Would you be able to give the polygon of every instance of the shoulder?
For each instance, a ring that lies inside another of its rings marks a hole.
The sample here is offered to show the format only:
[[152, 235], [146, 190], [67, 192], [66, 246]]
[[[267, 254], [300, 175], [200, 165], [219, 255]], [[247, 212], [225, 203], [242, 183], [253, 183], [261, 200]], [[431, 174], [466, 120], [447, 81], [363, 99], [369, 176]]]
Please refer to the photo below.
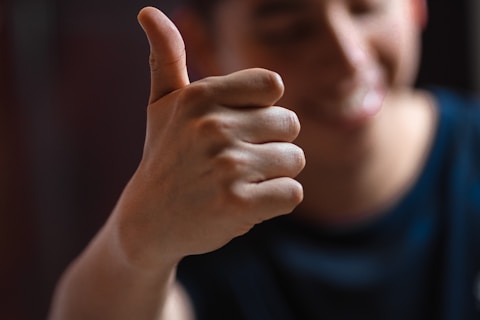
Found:
[[[466, 128], [468, 129], [480, 126], [480, 96], [475, 95], [459, 91], [438, 87], [433, 87], [428, 89], [434, 98], [434, 102], [439, 111], [441, 119], [439, 120], [449, 120], [452, 125], [461, 125], [462, 128]], [[464, 127], [467, 123], [474, 127]]]
[[443, 87], [439, 87], [433, 86], [426, 89], [429, 92], [435, 97], [437, 101], [441, 106], [450, 108], [467, 107], [480, 107], [480, 96], [474, 95], [474, 94], [458, 90]]
[[[480, 246], [480, 235], [479, 231], [480, 225], [480, 97], [474, 95], [442, 88], [435, 88], [431, 91], [435, 99], [439, 114], [439, 126], [437, 135], [438, 145], [443, 144], [444, 149], [442, 170], [444, 178], [442, 187], [449, 195], [450, 210], [455, 213], [466, 212], [463, 216], [465, 229], [471, 229], [472, 236]], [[463, 217], [459, 213], [452, 217]]]
[[433, 99], [433, 103], [437, 111], [438, 117], [438, 125], [436, 134], [437, 142], [445, 146], [448, 153], [455, 158], [467, 156], [477, 158], [476, 162], [480, 164], [480, 96], [475, 95], [439, 87], [427, 88]]

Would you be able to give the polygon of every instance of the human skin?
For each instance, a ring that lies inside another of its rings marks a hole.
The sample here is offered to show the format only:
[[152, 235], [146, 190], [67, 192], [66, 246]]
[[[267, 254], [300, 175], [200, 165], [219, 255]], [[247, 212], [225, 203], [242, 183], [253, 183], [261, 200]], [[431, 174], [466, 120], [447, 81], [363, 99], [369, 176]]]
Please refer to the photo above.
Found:
[[184, 256], [212, 251], [222, 246], [235, 237], [243, 234], [262, 221], [291, 212], [303, 197], [303, 188], [294, 178], [305, 165], [304, 152], [291, 142], [298, 136], [300, 128], [297, 116], [292, 111], [274, 105], [285, 91], [281, 78], [275, 72], [257, 68], [239, 71], [225, 76], [211, 77], [190, 83], [186, 69], [183, 40], [171, 21], [155, 8], [146, 8], [139, 13], [139, 20], [147, 35], [151, 50], [151, 91], [147, 113], [147, 129], [143, 157], [136, 171], [126, 187], [108, 221], [82, 255], [72, 264], [63, 277], [56, 292], [51, 315], [51, 319], [151, 319], [163, 313], [165, 300], [175, 292], [174, 278], [176, 265]]
[[[188, 301], [175, 284], [176, 265], [184, 256], [212, 251], [265, 220], [292, 211], [305, 196], [296, 217], [322, 224], [347, 225], [374, 217], [413, 181], [427, 152], [435, 122], [434, 110], [428, 96], [411, 89], [417, 63], [419, 35], [426, 15], [422, 0], [324, 0], [286, 1], [296, 9], [285, 10], [278, 6], [259, 22], [251, 19], [266, 0], [224, 0], [214, 14], [215, 34], [190, 11], [179, 13], [177, 22], [189, 48], [195, 52], [191, 65], [202, 75], [218, 75], [190, 83], [185, 66], [184, 44], [176, 28], [162, 13], [150, 7], [141, 11], [139, 19], [150, 41], [152, 80], [145, 147], [142, 160], [106, 224], [88, 247], [66, 272], [57, 290], [52, 309], [52, 319], [152, 319], [163, 315], [168, 319], [188, 318]], [[300, 184], [294, 179], [305, 166], [304, 149], [309, 163], [299, 177]]]
[[303, 128], [296, 142], [305, 150], [308, 164], [299, 177], [305, 191], [305, 198], [299, 211], [307, 218], [323, 224], [350, 224], [374, 217], [398, 199], [413, 181], [421, 166], [435, 124], [434, 103], [427, 94], [412, 89], [417, 70], [421, 32], [428, 18], [424, 0], [304, 0], [300, 1], [222, 0], [218, 6], [210, 26], [204, 24], [188, 10], [179, 13], [177, 21], [191, 51], [190, 66], [200, 75], [223, 74], [255, 66], [259, 66], [278, 72], [283, 78], [286, 90], [279, 104], [295, 111]]

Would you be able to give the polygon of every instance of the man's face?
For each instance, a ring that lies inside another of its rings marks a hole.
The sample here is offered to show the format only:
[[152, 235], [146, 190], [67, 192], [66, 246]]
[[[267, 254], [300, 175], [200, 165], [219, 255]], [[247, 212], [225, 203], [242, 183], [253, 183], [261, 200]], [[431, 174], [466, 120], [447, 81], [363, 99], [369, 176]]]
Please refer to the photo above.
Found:
[[296, 111], [301, 118], [314, 118], [320, 122], [339, 124], [363, 121], [369, 113], [377, 113], [387, 92], [410, 86], [414, 79], [417, 67], [419, 32], [421, 24], [419, 11], [421, 0], [223, 0], [216, 11], [215, 29], [216, 43], [215, 59], [220, 73], [226, 73], [250, 67], [262, 67], [278, 72], [283, 77], [286, 87], [285, 95], [280, 103]]

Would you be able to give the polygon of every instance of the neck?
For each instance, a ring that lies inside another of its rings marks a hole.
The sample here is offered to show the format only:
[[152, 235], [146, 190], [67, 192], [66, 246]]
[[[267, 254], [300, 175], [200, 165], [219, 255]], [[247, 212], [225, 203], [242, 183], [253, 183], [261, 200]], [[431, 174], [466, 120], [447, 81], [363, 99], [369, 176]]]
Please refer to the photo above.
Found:
[[314, 130], [319, 132], [306, 132], [306, 136], [326, 137], [328, 144], [304, 142], [307, 159], [307, 166], [299, 178], [305, 189], [305, 198], [300, 207], [304, 219], [313, 220], [319, 223], [340, 225], [351, 224], [370, 219], [379, 215], [401, 197], [412, 185], [419, 174], [430, 146], [435, 120], [432, 103], [426, 94], [418, 93], [399, 93], [386, 99], [383, 110], [367, 123], [351, 132], [339, 134], [337, 133], [328, 135], [323, 129], [307, 123], [302, 125], [302, 130]]

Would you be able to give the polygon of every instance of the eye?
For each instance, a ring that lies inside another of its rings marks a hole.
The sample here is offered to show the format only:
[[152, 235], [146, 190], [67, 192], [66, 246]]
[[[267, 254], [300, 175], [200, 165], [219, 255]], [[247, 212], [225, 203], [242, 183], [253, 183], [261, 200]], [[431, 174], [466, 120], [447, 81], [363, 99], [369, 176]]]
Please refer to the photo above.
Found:
[[[384, 0], [356, 0], [351, 2], [350, 7], [350, 11], [352, 15], [357, 16], [361, 16], [375, 14], [382, 10], [384, 7], [386, 1]], [[390, 1], [392, 0], [387, 0]]]
[[315, 28], [314, 24], [309, 21], [294, 21], [284, 24], [275, 28], [271, 28], [259, 31], [257, 35], [258, 40], [262, 43], [269, 46], [282, 46], [297, 45], [302, 42], [307, 41], [313, 37], [315, 33]]

